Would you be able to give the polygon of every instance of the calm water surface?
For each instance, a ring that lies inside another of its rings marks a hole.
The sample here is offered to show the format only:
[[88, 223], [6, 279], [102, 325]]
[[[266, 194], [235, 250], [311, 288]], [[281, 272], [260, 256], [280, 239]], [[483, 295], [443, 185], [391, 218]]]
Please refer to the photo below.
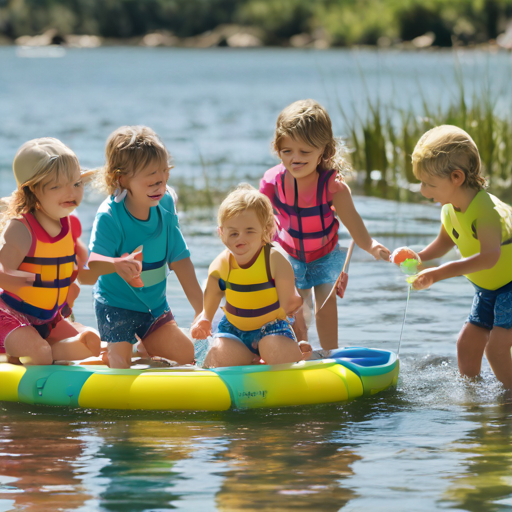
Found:
[[[119, 511], [204, 510], [440, 510], [497, 511], [512, 510], [511, 399], [496, 382], [486, 362], [478, 382], [469, 383], [458, 377], [455, 340], [471, 306], [472, 288], [464, 279], [453, 279], [425, 292], [412, 293], [400, 352], [402, 368], [398, 389], [347, 404], [271, 410], [212, 413], [163, 413], [72, 410], [0, 404], [0, 512], [11, 510]], [[74, 148], [85, 168], [102, 164], [105, 137], [120, 124], [149, 124], [161, 135], [175, 157], [176, 168], [170, 176], [186, 176], [200, 186], [204, 177], [201, 157], [215, 180], [247, 180], [255, 182], [274, 161], [269, 149], [275, 119], [281, 107], [301, 97], [315, 97], [332, 111], [337, 133], [344, 134], [336, 107], [336, 97], [364, 114], [363, 71], [370, 94], [416, 104], [418, 83], [430, 97], [447, 102], [454, 63], [453, 54], [310, 52], [276, 50], [240, 51], [151, 50], [127, 48], [69, 51], [60, 59], [17, 58], [13, 48], [0, 48], [0, 194], [7, 195], [15, 188], [10, 167], [16, 149], [29, 138], [47, 135], [59, 137]], [[356, 250], [350, 270], [350, 282], [345, 298], [338, 301], [341, 343], [397, 350], [407, 292], [404, 278], [397, 269]], [[406, 244], [420, 247], [432, 240], [439, 228], [438, 207], [355, 197], [356, 205], [372, 234], [392, 248]], [[209, 263], [223, 247], [215, 235], [214, 212], [187, 213], [180, 219], [201, 281], [205, 280]], [[510, 56], [469, 53], [458, 56], [469, 87], [489, 71], [504, 92], [499, 101], [505, 103]], [[168, 287], [169, 301], [180, 325], [189, 326], [193, 315], [175, 278], [171, 276]], [[90, 192], [79, 210], [87, 239], [100, 196]], [[76, 308], [78, 320], [94, 326], [90, 287], [84, 287]], [[314, 344], [319, 345], [313, 327], [311, 335]]]

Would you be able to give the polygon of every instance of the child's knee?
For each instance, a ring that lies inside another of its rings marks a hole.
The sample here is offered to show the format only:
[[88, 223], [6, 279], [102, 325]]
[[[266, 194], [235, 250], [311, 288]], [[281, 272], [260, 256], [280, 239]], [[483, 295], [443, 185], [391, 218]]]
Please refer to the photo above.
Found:
[[31, 354], [25, 357], [21, 356], [20, 358], [24, 365], [52, 365], [53, 363], [52, 349], [48, 343], [44, 342], [35, 347]]

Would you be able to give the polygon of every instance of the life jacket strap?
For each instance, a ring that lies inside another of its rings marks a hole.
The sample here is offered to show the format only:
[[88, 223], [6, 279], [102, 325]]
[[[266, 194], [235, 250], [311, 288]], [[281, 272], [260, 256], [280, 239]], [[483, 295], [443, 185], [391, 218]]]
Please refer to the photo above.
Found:
[[35, 280], [32, 286], [35, 288], [61, 289], [64, 288], [69, 287], [71, 283], [71, 277], [66, 278], [62, 279], [57, 279], [46, 281], [42, 281], [40, 273], [35, 275]]
[[[238, 284], [226, 281], [219, 279], [219, 285], [220, 289], [224, 291], [227, 289], [238, 292], [255, 292], [264, 290], [269, 289], [275, 287], [275, 283], [274, 280], [262, 283], [250, 284], [246, 285]], [[220, 281], [224, 282], [221, 285]]]
[[40, 265], [60, 265], [73, 262], [74, 264], [76, 261], [76, 254], [62, 257], [38, 257], [26, 256], [23, 261], [23, 263], [26, 263]]
[[249, 318], [259, 317], [275, 311], [279, 309], [280, 305], [279, 301], [276, 302], [268, 306], [262, 308], [256, 309], [244, 309], [235, 307], [227, 302], [224, 307], [225, 311], [233, 315], [238, 317]]
[[61, 307], [63, 307], [66, 302], [60, 306], [56, 305], [52, 310], [45, 310], [29, 304], [23, 301], [17, 299], [11, 295], [5, 292], [3, 292], [0, 296], [4, 303], [13, 309], [21, 313], [37, 318], [41, 320], [52, 320], [55, 316]]

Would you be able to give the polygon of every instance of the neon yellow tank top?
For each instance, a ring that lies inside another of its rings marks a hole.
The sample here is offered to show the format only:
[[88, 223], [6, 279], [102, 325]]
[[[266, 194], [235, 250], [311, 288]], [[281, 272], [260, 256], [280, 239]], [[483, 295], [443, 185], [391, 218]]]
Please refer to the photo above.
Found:
[[481, 190], [474, 198], [464, 213], [455, 211], [452, 204], [443, 205], [441, 216], [441, 221], [448, 234], [457, 246], [464, 259], [480, 252], [480, 243], [477, 238], [477, 228], [478, 222], [484, 220], [488, 221], [499, 220], [501, 224], [502, 236], [501, 255], [495, 266], [490, 269], [483, 270], [465, 275], [471, 282], [484, 289], [495, 290], [507, 284], [512, 281], [512, 207], [504, 203], [493, 195]]

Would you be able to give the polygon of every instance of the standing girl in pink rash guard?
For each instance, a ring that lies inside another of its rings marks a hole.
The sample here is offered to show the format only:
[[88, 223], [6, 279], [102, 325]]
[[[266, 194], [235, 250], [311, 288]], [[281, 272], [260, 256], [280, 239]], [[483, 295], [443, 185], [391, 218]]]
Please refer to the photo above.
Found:
[[[333, 135], [331, 121], [325, 109], [314, 100], [301, 100], [291, 104], [280, 113], [277, 122], [273, 146], [281, 160], [280, 164], [266, 171], [259, 188], [272, 202], [278, 228], [277, 241], [287, 254], [295, 273], [296, 286], [300, 294], [306, 301], [310, 302], [313, 288], [316, 305], [315, 310], [316, 324], [322, 349], [335, 349], [338, 345], [337, 310], [335, 294], [324, 304], [343, 266], [345, 253], [338, 245], [339, 219], [347, 229], [357, 245], [378, 259], [389, 260], [389, 250], [370, 236], [354, 205], [350, 189], [343, 179], [343, 171], [349, 167], [341, 155], [339, 145]], [[307, 339], [307, 331], [298, 332], [300, 339]]]

